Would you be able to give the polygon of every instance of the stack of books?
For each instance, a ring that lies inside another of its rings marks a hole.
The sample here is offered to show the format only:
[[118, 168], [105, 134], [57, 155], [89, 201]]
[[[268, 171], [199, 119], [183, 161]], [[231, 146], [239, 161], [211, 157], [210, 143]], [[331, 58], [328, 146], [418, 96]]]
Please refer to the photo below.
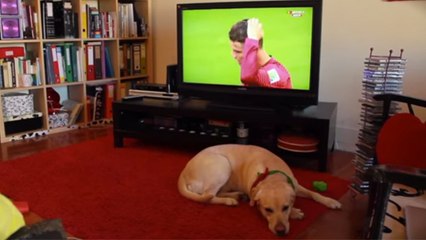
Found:
[[41, 9], [42, 31], [42, 35], [44, 39], [66, 38], [79, 38], [78, 25], [78, 13], [73, 10], [73, 6], [71, 0], [41, 0]]
[[147, 36], [147, 28], [144, 16], [140, 15], [136, 10], [134, 6], [136, 4], [129, 1], [120, 1], [119, 6], [118, 12], [119, 36], [123, 38], [127, 38], [140, 37]]
[[[358, 136], [358, 140], [356, 144], [356, 153], [353, 161], [355, 168], [355, 175], [351, 187], [358, 192], [363, 193], [367, 193], [369, 188], [369, 181], [366, 174], [367, 170], [376, 163], [375, 147], [378, 134], [383, 122], [382, 116], [383, 110], [383, 102], [374, 100], [373, 95], [389, 93], [390, 94], [402, 94], [403, 77], [405, 72], [406, 59], [402, 59], [402, 49], [399, 56], [392, 56], [392, 51], [391, 49], [388, 56], [372, 55], [373, 49], [371, 49], [369, 57], [365, 58], [364, 63], [364, 71], [362, 83], [363, 91], [360, 100], [361, 106], [360, 127]], [[394, 114], [400, 109], [396, 103], [392, 103], [389, 113], [390, 116]]]

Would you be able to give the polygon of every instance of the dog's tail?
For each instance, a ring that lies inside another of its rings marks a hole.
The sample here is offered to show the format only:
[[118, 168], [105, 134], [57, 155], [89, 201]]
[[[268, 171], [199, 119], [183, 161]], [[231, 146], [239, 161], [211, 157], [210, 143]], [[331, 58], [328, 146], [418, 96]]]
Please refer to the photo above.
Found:
[[180, 176], [178, 182], [178, 189], [181, 194], [182, 195], [187, 198], [194, 201], [199, 202], [207, 203], [208, 202], [215, 196], [211, 194], [205, 194], [207, 193], [200, 194], [193, 192], [189, 189], [188, 188], [187, 184], [183, 176]]

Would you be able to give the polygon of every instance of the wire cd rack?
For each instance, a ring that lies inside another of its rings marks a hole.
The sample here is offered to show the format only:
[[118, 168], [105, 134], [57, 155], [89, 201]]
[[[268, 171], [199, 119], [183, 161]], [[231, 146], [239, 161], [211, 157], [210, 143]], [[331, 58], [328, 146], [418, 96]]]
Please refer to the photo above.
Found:
[[[399, 55], [393, 55], [393, 50], [389, 50], [389, 55], [374, 55], [371, 47], [369, 56], [364, 59], [364, 66], [362, 82], [362, 92], [359, 101], [361, 104], [361, 109], [358, 138], [356, 145], [355, 155], [353, 162], [355, 169], [355, 173], [350, 187], [357, 192], [362, 193], [368, 193], [369, 183], [366, 173], [369, 168], [376, 164], [375, 147], [378, 133], [381, 127], [382, 121], [383, 103], [372, 99], [374, 95], [389, 93], [396, 94], [402, 94], [403, 86], [403, 78], [405, 73], [406, 59], [403, 58], [403, 49], [400, 50]], [[399, 107], [395, 102], [390, 108], [389, 114], [392, 115], [399, 111]]]

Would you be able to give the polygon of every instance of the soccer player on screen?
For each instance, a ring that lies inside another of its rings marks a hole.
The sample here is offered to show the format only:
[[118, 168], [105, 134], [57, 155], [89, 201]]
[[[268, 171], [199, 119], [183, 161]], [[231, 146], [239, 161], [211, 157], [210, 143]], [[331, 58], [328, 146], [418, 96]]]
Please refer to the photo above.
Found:
[[240, 21], [233, 25], [229, 33], [229, 37], [231, 42], [232, 56], [237, 60], [241, 67], [241, 80], [244, 86], [252, 86], [278, 88], [292, 88], [291, 78], [289, 73], [285, 67], [275, 59], [270, 56], [262, 47], [264, 34], [262, 25], [257, 18], [251, 18]]

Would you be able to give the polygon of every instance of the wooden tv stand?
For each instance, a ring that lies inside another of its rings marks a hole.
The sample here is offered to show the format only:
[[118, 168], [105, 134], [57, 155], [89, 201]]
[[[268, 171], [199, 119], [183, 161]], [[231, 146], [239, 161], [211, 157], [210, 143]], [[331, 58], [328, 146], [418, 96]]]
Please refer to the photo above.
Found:
[[[113, 104], [114, 147], [123, 147], [123, 138], [127, 137], [136, 138], [144, 138], [150, 141], [170, 142], [174, 144], [187, 142], [192, 147], [204, 147], [224, 143], [245, 143], [259, 145], [267, 148], [281, 156], [288, 162], [298, 164], [316, 159], [317, 164], [315, 168], [320, 171], [327, 171], [328, 152], [334, 149], [336, 116], [337, 110], [337, 103], [321, 102], [317, 105], [291, 111], [261, 108], [218, 107], [208, 101], [196, 99], [173, 100], [148, 98], [147, 97], [116, 101]], [[292, 128], [311, 133], [319, 140], [318, 151], [311, 153], [296, 153], [285, 151], [276, 147], [276, 140], [279, 132]], [[219, 120], [228, 124], [223, 128], [225, 132], [214, 133], [210, 131], [212, 126], [207, 124], [207, 120]], [[236, 135], [236, 127], [241, 120], [249, 130], [249, 138], [239, 139]]]

